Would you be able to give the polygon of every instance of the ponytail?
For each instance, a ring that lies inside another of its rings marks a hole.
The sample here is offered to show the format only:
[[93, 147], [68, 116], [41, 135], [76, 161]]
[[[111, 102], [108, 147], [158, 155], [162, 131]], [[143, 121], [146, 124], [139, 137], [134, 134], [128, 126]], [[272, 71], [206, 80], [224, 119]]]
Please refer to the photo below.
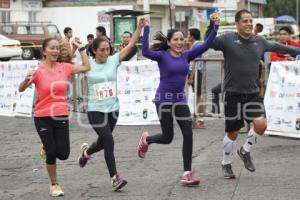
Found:
[[154, 40], [159, 41], [151, 45], [150, 49], [154, 51], [167, 50], [170, 48], [168, 44], [168, 41], [170, 41], [174, 34], [174, 33], [178, 32], [182, 32], [177, 29], [171, 29], [170, 31], [169, 29], [167, 36], [166, 36], [160, 31], [156, 32], [153, 38]]
[[154, 40], [159, 41], [157, 42], [152, 45], [151, 45], [150, 49], [154, 51], [166, 50], [169, 49], [167, 37], [160, 31], [158, 31], [158, 33], [157, 31], [153, 37]]

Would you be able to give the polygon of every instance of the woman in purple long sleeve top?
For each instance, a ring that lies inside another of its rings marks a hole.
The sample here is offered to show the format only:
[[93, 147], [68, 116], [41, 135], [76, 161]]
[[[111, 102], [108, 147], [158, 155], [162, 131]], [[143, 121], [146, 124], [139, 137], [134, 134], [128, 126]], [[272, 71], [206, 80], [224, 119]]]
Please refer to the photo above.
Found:
[[191, 114], [185, 98], [184, 88], [189, 68], [189, 62], [205, 52], [210, 46], [216, 36], [219, 22], [219, 17], [218, 13], [214, 13], [211, 17], [215, 24], [205, 42], [192, 50], [183, 51], [184, 39], [183, 33], [178, 30], [171, 30], [166, 37], [161, 34], [157, 40], [161, 40], [161, 43], [157, 43], [152, 46], [153, 51], [149, 49], [149, 23], [146, 23], [144, 28], [142, 52], [145, 57], [158, 62], [160, 73], [160, 83], [155, 96], [154, 102], [156, 106], [162, 130], [162, 134], [158, 134], [150, 136], [147, 132], [144, 132], [141, 137], [138, 147], [138, 155], [140, 158], [144, 158], [150, 144], [154, 143], [161, 144], [169, 144], [172, 142], [174, 134], [173, 125], [173, 117], [176, 120], [181, 130], [183, 137], [183, 147], [182, 151], [183, 157], [184, 172], [181, 179], [181, 184], [186, 185], [198, 185], [200, 182], [199, 178], [194, 175], [191, 170], [193, 145], [193, 138]]

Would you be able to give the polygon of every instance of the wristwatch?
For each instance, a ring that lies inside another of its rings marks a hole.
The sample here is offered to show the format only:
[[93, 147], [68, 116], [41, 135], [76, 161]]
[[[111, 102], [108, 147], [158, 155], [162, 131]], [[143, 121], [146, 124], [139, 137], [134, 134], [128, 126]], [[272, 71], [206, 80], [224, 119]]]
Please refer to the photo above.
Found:
[[80, 48], [79, 47], [78, 51], [81, 52], [85, 50], [86, 48], [84, 46]]

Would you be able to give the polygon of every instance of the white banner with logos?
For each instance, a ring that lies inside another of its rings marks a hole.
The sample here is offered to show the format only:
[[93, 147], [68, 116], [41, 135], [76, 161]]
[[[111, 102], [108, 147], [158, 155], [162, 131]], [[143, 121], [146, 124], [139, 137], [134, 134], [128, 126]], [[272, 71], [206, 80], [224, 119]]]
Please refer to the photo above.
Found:
[[18, 92], [18, 88], [19, 84], [23, 81], [27, 73], [28, 69], [38, 67], [38, 61], [11, 61], [9, 62], [0, 62], [0, 115], [7, 116], [25, 116], [32, 117], [32, 109], [34, 94], [35, 89], [33, 85], [21, 93]]
[[140, 60], [138, 61], [134, 61], [122, 62], [122, 66], [120, 66], [118, 73], [118, 95], [120, 103], [120, 112], [118, 122], [118, 124], [123, 125], [137, 125], [158, 124], [158, 117], [156, 111], [155, 104], [151, 101], [155, 98], [155, 93], [159, 83], [159, 71], [157, 63], [153, 61], [147, 60]]
[[277, 135], [289, 137], [295, 137], [300, 138], [300, 61], [296, 61], [294, 62], [273, 62], [271, 66], [269, 78], [265, 95], [264, 101], [268, 123], [268, 129], [267, 134], [273, 135]]
[[[118, 125], [142, 125], [159, 124], [158, 116], [157, 115], [155, 105], [152, 101], [155, 97], [155, 93], [159, 83], [159, 71], [157, 63], [149, 60], [141, 60], [137, 61], [132, 61], [122, 62], [122, 66], [119, 66], [117, 86], [118, 86], [117, 93], [120, 103], [120, 113], [118, 121]], [[32, 109], [35, 89], [34, 84], [21, 93], [18, 92], [19, 83], [24, 79], [29, 68], [34, 68], [38, 65], [38, 61], [15, 61], [11, 62], [0, 62], [0, 115], [7, 116], [23, 116], [32, 117]]]

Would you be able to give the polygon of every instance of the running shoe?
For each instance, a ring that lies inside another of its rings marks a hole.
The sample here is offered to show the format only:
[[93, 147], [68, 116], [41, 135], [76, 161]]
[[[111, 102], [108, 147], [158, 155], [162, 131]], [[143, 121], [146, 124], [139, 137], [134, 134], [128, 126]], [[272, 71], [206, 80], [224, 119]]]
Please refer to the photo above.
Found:
[[235, 176], [232, 170], [232, 168], [231, 164], [225, 164], [227, 165], [222, 165], [222, 170], [224, 175], [224, 179], [235, 179]]
[[86, 143], [83, 143], [81, 146], [80, 151], [80, 155], [78, 159], [79, 166], [82, 168], [87, 164], [88, 160], [92, 159], [91, 158], [90, 156], [87, 156], [86, 152], [89, 147], [90, 146]]
[[148, 146], [149, 146], [146, 141], [146, 139], [149, 135], [148, 132], [143, 132], [142, 134], [139, 142], [137, 152], [138, 150], [138, 155], [140, 158], [144, 158], [146, 153], [148, 150]]
[[127, 184], [127, 181], [122, 178], [122, 177], [117, 174], [112, 178], [111, 182], [112, 184], [113, 191], [115, 191], [115, 192], [120, 190], [122, 188]]
[[250, 154], [250, 152], [246, 152], [243, 148], [242, 146], [241, 148], [237, 150], [237, 153], [241, 159], [244, 163], [245, 168], [251, 172], [254, 172], [256, 169], [252, 160], [252, 158]]
[[39, 153], [40, 157], [42, 160], [46, 160], [47, 155], [45, 149], [44, 150], [44, 145], [42, 144], [40, 148], [40, 152]]
[[61, 188], [58, 184], [54, 184], [56, 185], [51, 185], [49, 191], [50, 196], [56, 197], [60, 196], [64, 196], [64, 193]]
[[200, 179], [198, 177], [194, 176], [193, 172], [191, 171], [190, 171], [187, 173], [182, 175], [181, 179], [180, 181], [182, 185], [187, 186], [195, 186], [200, 184]]

